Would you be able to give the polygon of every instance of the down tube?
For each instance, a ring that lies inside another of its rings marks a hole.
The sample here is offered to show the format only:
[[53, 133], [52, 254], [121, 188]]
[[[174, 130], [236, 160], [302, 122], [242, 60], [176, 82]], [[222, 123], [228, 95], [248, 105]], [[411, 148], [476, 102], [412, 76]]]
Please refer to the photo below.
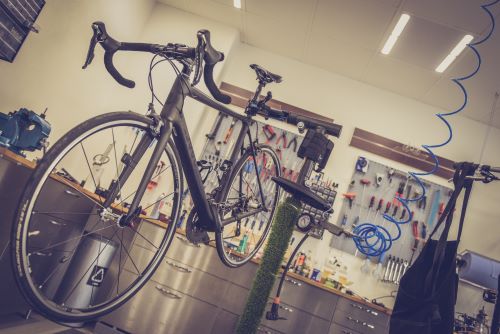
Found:
[[183, 113], [179, 113], [178, 117], [174, 123], [173, 139], [179, 154], [184, 173], [191, 195], [198, 217], [205, 217], [207, 221], [200, 221], [210, 230], [218, 227], [214, 220], [213, 212], [207, 200], [203, 182], [196, 162], [197, 160], [191, 142]]

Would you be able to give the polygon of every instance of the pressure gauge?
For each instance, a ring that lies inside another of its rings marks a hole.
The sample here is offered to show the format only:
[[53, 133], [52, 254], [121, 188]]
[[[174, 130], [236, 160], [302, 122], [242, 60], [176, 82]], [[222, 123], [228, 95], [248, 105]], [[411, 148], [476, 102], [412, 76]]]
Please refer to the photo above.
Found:
[[308, 232], [313, 226], [314, 222], [314, 218], [308, 213], [302, 213], [298, 218], [296, 222], [296, 225], [297, 229], [303, 232]]

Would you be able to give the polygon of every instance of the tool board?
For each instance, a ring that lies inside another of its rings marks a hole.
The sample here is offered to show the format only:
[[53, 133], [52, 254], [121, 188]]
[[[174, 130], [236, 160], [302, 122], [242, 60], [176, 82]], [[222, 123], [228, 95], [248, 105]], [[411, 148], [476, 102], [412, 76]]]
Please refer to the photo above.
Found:
[[[382, 226], [387, 229], [393, 236], [397, 236], [397, 226], [383, 217], [386, 212], [397, 220], [401, 221], [408, 218], [408, 212], [403, 212], [403, 206], [394, 197], [401, 193], [403, 198], [416, 198], [420, 196], [421, 188], [407, 173], [375, 161], [369, 160], [363, 157], [359, 157], [354, 168], [354, 173], [346, 193], [342, 194], [342, 205], [338, 217], [337, 224], [349, 230], [358, 224], [369, 223]], [[411, 222], [400, 225], [402, 231], [401, 238], [394, 242], [391, 248], [386, 255], [391, 255], [409, 261], [417, 256], [423, 245], [422, 241], [427, 239], [433, 229], [453, 190], [426, 180], [422, 180], [426, 190], [425, 199], [417, 202], [410, 202], [408, 206], [413, 213]], [[330, 246], [351, 254], [358, 254], [354, 241], [341, 236], [333, 238]], [[418, 236], [418, 245], [415, 241], [415, 231]], [[372, 260], [378, 262], [378, 257]], [[349, 198], [353, 198], [352, 203]]]
[[[290, 180], [295, 181], [304, 162], [305, 161], [297, 156], [297, 152], [303, 140], [303, 136], [259, 121], [255, 121], [250, 127], [251, 135], [253, 140], [257, 139], [258, 143], [268, 145], [276, 151], [280, 160], [282, 176]], [[240, 121], [220, 113], [216, 119], [210, 133], [206, 135], [207, 139], [199, 158], [214, 163], [228, 159], [242, 125]], [[311, 189], [333, 204], [336, 194], [336, 185], [331, 179], [326, 177], [321, 173], [312, 173], [311, 180]], [[325, 215], [311, 207], [304, 205], [302, 211], [309, 213], [318, 220], [328, 220], [329, 215]], [[211, 173], [205, 181], [205, 185], [208, 193], [218, 185], [217, 174]], [[316, 226], [308, 233], [315, 238], [321, 239], [323, 235], [323, 229]], [[280, 200], [287, 195], [282, 191]], [[245, 148], [248, 144], [248, 137], [245, 141]]]

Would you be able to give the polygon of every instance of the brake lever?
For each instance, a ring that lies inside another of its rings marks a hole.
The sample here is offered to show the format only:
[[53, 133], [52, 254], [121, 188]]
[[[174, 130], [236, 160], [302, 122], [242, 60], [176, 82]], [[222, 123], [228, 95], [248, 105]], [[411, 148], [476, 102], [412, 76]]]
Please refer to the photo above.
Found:
[[197, 34], [198, 43], [196, 48], [195, 65], [195, 73], [191, 85], [194, 86], [200, 82], [202, 75], [202, 71], [204, 55], [206, 44], [206, 42], [204, 38], [204, 34], [199, 31]]
[[103, 32], [100, 27], [96, 24], [92, 24], [93, 34], [91, 38], [87, 55], [84, 65], [83, 64], [82, 69], [86, 69], [88, 65], [90, 65], [92, 62], [94, 58], [94, 51], [96, 46], [98, 42], [102, 42], [104, 40], [103, 37]]

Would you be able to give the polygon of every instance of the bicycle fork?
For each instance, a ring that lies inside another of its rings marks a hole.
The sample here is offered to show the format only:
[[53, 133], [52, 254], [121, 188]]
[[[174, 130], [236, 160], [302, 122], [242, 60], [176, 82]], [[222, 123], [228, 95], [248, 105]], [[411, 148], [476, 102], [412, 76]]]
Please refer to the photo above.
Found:
[[121, 191], [121, 184], [125, 184], [138, 163], [142, 158], [146, 151], [156, 138], [157, 141], [151, 157], [145, 170], [128, 211], [120, 217], [118, 224], [123, 227], [130, 225], [134, 218], [138, 217], [143, 209], [139, 205], [142, 198], [157, 166], [163, 152], [166, 148], [172, 132], [172, 123], [169, 122], [161, 126], [156, 137], [153, 129], [146, 131], [144, 135], [140, 140], [138, 145], [131, 155], [126, 155], [121, 159], [125, 166], [117, 180], [111, 187], [108, 196], [103, 204], [104, 208], [109, 208], [120, 193]]

